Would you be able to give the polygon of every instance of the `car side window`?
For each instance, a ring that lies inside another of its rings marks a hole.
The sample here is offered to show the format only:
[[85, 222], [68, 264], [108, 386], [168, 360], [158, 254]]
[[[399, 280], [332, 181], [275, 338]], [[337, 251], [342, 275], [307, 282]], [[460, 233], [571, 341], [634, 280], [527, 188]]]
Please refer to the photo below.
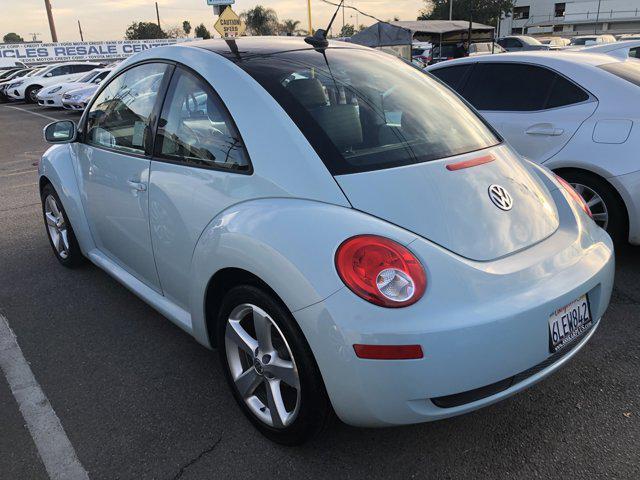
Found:
[[248, 170], [250, 164], [239, 134], [226, 109], [211, 87], [204, 81], [183, 69], [177, 69], [173, 77], [164, 105], [159, 123], [155, 146], [156, 156], [187, 165], [203, 167], [213, 167], [244, 171]]
[[97, 65], [90, 65], [86, 64], [88, 65], [72, 65], [71, 68], [71, 73], [80, 73], [87, 72], [93, 70], [98, 67], [95, 66]]
[[464, 65], [460, 65], [442, 68], [431, 71], [431, 73], [445, 83], [450, 87], [459, 93], [464, 85], [464, 79], [468, 71], [469, 72], [473, 65], [469, 64]]
[[69, 65], [64, 65], [55, 68], [50, 71], [50, 76], [54, 77], [56, 76], [67, 75], [71, 73], [71, 69]]
[[584, 101], [589, 98], [588, 94], [574, 84], [549, 69], [533, 65], [513, 63], [478, 63], [473, 72], [462, 95], [478, 110], [491, 111], [534, 111], [563, 106]]
[[114, 78], [99, 95], [93, 103], [88, 113], [85, 138], [87, 143], [91, 145], [119, 150], [128, 153], [144, 154], [150, 131], [150, 118], [162, 83], [163, 77], [169, 66], [161, 63], [147, 63], [129, 69]]

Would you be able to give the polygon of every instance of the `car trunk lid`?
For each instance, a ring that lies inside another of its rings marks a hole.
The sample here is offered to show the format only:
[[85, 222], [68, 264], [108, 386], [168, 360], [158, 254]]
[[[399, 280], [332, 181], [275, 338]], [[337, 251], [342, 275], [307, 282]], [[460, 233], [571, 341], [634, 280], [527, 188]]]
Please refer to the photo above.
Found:
[[[489, 261], [526, 248], [550, 236], [559, 226], [558, 212], [549, 192], [540, 179], [506, 145], [440, 160], [387, 169], [336, 176], [337, 181], [354, 208], [383, 219], [415, 233], [461, 256], [478, 261]], [[489, 192], [492, 185], [503, 188], [512, 198], [512, 206], [502, 204], [501, 188], [493, 189], [494, 201]], [[477, 165], [467, 167], [463, 162], [470, 162]]]

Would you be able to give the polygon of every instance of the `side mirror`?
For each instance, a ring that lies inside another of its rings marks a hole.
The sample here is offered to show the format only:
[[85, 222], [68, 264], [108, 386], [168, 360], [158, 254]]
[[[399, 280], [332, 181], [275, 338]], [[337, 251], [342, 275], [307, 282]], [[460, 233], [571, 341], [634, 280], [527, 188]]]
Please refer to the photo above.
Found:
[[45, 141], [56, 144], [59, 143], [70, 143], [76, 141], [77, 131], [76, 126], [74, 122], [67, 120], [63, 121], [59, 121], [48, 124], [43, 131]]
[[47, 73], [45, 76], [46, 78], [51, 77], [52, 77], [52, 73]]

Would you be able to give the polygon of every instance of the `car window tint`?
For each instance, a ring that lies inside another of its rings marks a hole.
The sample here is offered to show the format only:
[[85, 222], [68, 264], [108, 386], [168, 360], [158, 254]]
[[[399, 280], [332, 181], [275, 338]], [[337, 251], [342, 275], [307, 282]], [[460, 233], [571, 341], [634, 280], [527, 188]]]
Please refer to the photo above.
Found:
[[86, 129], [86, 141], [90, 144], [139, 154], [144, 153], [149, 129], [149, 119], [155, 103], [164, 74], [168, 67], [166, 64], [144, 64], [128, 70], [113, 79], [94, 101], [88, 114]]
[[533, 111], [543, 109], [556, 74], [547, 69], [530, 65], [510, 63], [478, 63], [472, 73], [464, 93], [465, 98], [479, 110], [500, 111]]
[[95, 69], [97, 65], [92, 65], [86, 64], [88, 65], [73, 65], [71, 68], [72, 73], [81, 73], [90, 71]]
[[554, 83], [545, 108], [552, 108], [570, 105], [573, 104], [583, 102], [589, 99], [589, 95], [579, 87], [567, 79], [561, 76], [556, 74]]
[[180, 69], [173, 77], [162, 112], [156, 142], [156, 150], [161, 157], [196, 166], [218, 167], [239, 170], [248, 170], [249, 162], [239, 134], [220, 100], [209, 85], [192, 74]]
[[328, 48], [320, 55], [313, 49], [284, 52], [268, 57], [256, 57], [238, 64], [263, 86], [286, 111], [334, 175], [368, 171], [430, 161], [486, 148], [497, 144], [500, 140], [486, 124], [445, 86], [399, 59], [367, 49]]
[[460, 65], [443, 68], [431, 71], [432, 74], [447, 84], [453, 89], [459, 92], [463, 84], [462, 82], [465, 75], [473, 65], [468, 64], [466, 65]]

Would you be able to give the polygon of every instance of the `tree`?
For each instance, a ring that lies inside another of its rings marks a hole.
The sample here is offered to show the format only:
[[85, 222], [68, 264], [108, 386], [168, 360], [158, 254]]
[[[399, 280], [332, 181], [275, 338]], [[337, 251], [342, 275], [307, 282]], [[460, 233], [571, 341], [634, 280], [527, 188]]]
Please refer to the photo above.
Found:
[[160, 39], [167, 38], [167, 34], [155, 23], [151, 22], [134, 22], [126, 29], [125, 38], [129, 40], [148, 39]]
[[254, 35], [273, 35], [277, 33], [278, 27], [278, 20], [276, 12], [273, 9], [257, 5], [252, 9], [248, 10], [240, 15], [245, 22], [248, 33]]
[[[491, 25], [495, 25], [501, 16], [510, 13], [514, 5], [514, 0], [454, 0], [452, 16], [454, 20], [468, 20], [472, 17], [474, 22]], [[425, 0], [426, 9], [422, 11], [418, 19], [421, 20], [448, 20], [449, 16], [450, 0]]]
[[191, 33], [192, 27], [190, 23], [190, 21], [185, 20], [182, 24], [182, 28], [185, 33], [187, 36]]
[[175, 25], [174, 26], [170, 26], [166, 31], [167, 37], [170, 38], [179, 38], [183, 37], [185, 33], [182, 27]]
[[194, 31], [195, 36], [198, 38], [206, 39], [210, 39], [211, 38], [211, 34], [210, 32], [202, 22], [201, 24], [196, 27]]
[[20, 43], [24, 42], [24, 41], [23, 37], [22, 37], [16, 33], [12, 32], [11, 32], [4, 35], [3, 40], [4, 43]]
[[343, 25], [339, 34], [340, 37], [350, 37], [354, 35], [355, 33], [355, 29], [354, 25], [345, 22], [344, 27]]
[[294, 35], [300, 32], [298, 28], [300, 21], [288, 19], [284, 19], [280, 25], [279, 29], [281, 33], [285, 35], [290, 36]]

